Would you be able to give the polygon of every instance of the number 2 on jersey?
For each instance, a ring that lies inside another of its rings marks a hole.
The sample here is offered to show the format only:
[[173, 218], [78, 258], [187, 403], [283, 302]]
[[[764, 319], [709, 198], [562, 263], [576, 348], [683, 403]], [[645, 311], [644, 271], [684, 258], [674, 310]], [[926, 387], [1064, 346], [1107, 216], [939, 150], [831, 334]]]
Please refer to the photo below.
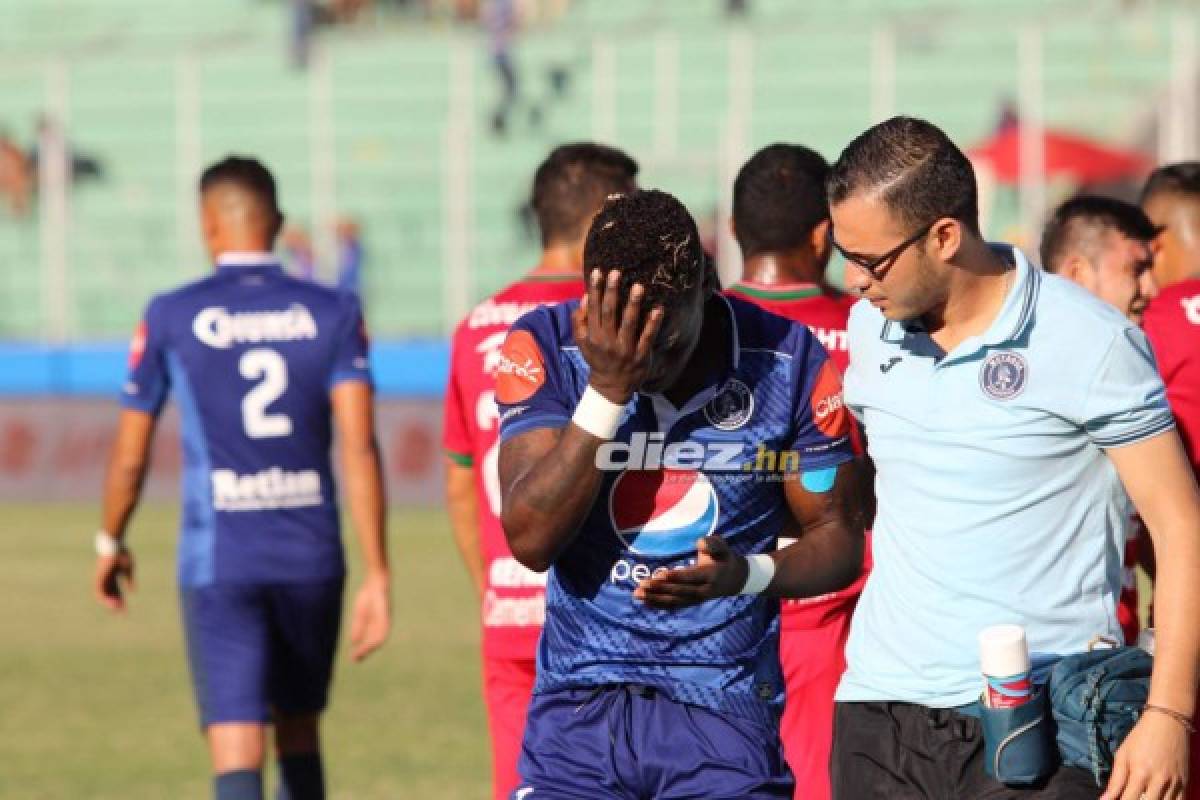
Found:
[[239, 362], [239, 372], [245, 379], [261, 381], [247, 392], [241, 404], [244, 429], [248, 437], [256, 439], [286, 436], [292, 433], [293, 428], [291, 418], [281, 413], [267, 413], [267, 407], [281, 396], [288, 386], [287, 366], [285, 360], [277, 351], [264, 348], [255, 348], [244, 353]]

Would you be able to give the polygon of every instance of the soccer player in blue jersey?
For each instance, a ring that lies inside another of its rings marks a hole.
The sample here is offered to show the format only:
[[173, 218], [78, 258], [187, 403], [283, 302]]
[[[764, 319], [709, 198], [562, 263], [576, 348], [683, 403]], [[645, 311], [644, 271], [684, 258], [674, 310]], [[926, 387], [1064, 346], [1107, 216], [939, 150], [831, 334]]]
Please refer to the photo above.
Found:
[[[591, 224], [583, 255], [589, 290], [583, 299], [532, 311], [517, 322], [503, 347], [496, 388], [503, 436], [499, 458], [503, 526], [515, 557], [531, 569], [549, 572], [546, 619], [519, 768], [523, 780], [514, 798], [739, 798], [791, 798], [793, 786], [777, 735], [783, 688], [778, 658], [779, 596], [815, 595], [841, 588], [857, 577], [862, 557], [862, 519], [852, 497], [857, 484], [838, 372], [807, 328], [718, 293], [693, 220], [677, 199], [658, 191], [638, 191], [610, 198]], [[795, 545], [775, 551], [780, 535], [799, 537]]]
[[366, 576], [355, 602], [351, 632], [354, 660], [360, 660], [383, 643], [389, 630], [389, 577], [385, 538], [385, 497], [373, 422], [373, 398], [364, 325], [356, 298], [286, 276], [271, 251], [282, 221], [272, 175], [256, 161], [232, 156], [210, 167], [200, 180], [202, 231], [217, 270], [213, 275], [152, 299], [133, 341], [118, 430], [105, 481], [102, 526], [96, 537], [95, 594], [113, 612], [125, 610], [124, 590], [133, 586], [134, 560], [125, 540], [127, 523], [137, 503], [158, 415], [170, 391], [180, 412], [184, 453], [182, 526], [178, 551], [178, 573], [189, 660], [199, 713], [211, 755], [217, 800], [261, 799], [266, 725], [273, 724], [281, 774], [279, 799], [324, 798], [323, 770], [319, 752], [318, 721], [326, 702], [339, 628], [344, 571], [336, 494], [329, 454], [333, 427], [337, 428], [345, 491], [363, 552]]

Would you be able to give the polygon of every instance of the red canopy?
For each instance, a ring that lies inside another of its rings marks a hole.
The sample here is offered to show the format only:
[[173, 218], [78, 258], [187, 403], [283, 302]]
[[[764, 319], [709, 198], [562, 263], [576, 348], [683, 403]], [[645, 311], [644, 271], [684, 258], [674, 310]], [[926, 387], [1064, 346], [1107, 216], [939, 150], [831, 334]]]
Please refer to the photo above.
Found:
[[[1074, 134], [1046, 129], [1043, 134], [1045, 177], [1069, 176], [1079, 183], [1095, 183], [1130, 177], [1138, 177], [1150, 168], [1150, 161], [1138, 151], [1113, 148]], [[974, 160], [988, 163], [1000, 182], [1015, 183], [1019, 182], [1019, 130], [1017, 124], [1004, 127], [991, 137], [968, 151], [968, 156]]]

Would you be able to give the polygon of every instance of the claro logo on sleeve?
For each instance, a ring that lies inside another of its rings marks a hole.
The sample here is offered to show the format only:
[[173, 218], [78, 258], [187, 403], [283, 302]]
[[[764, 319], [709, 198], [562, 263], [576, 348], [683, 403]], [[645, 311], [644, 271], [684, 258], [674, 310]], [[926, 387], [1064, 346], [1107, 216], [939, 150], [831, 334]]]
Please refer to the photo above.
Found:
[[496, 402], [507, 404], [519, 403], [531, 397], [546, 381], [544, 360], [539, 347], [531, 334], [524, 330], [517, 330], [508, 335], [500, 352], [496, 372]]
[[836, 368], [829, 360], [822, 365], [814, 384], [811, 396], [811, 406], [815, 425], [822, 433], [831, 438], [837, 438], [849, 435], [850, 429], [849, 415], [844, 403], [842, 381]]

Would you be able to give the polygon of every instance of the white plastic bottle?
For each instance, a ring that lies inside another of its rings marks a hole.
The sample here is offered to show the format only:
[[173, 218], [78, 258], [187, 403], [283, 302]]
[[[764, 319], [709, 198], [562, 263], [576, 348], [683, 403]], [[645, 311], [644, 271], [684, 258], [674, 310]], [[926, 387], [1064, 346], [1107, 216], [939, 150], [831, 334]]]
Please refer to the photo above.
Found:
[[1007, 708], [1021, 705], [1030, 700], [1033, 695], [1030, 658], [1024, 629], [1018, 624], [1000, 624], [983, 629], [979, 634], [980, 662], [984, 680], [983, 701], [988, 708]]

